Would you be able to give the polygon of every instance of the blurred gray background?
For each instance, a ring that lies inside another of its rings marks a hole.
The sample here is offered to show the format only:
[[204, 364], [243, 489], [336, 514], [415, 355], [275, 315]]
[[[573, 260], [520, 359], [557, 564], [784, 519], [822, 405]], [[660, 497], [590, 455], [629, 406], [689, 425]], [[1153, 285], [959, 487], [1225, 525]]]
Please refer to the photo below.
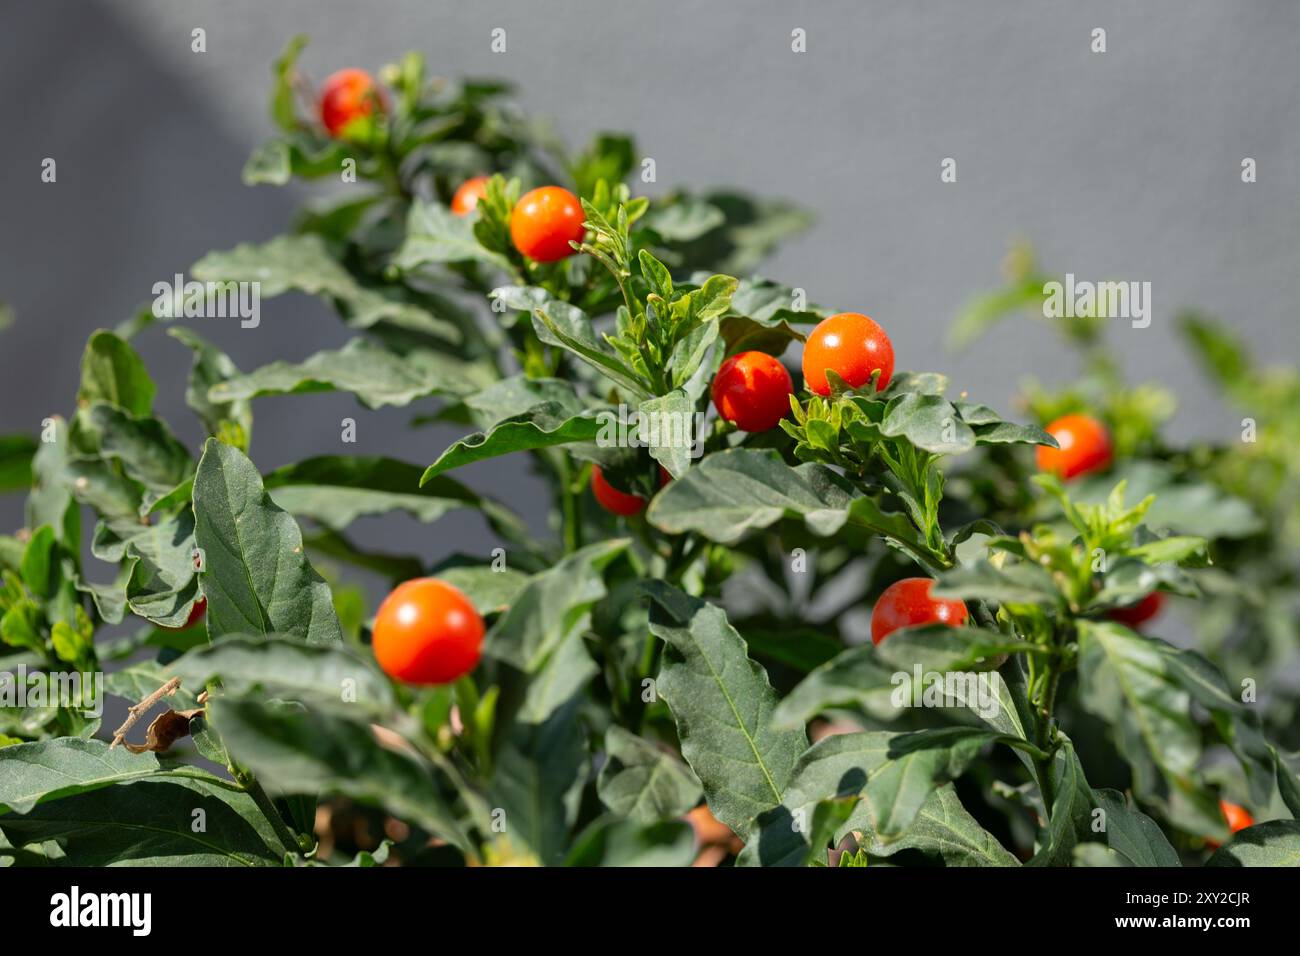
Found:
[[[1073, 359], [1041, 323], [1012, 321], [963, 356], [944, 352], [943, 337], [963, 302], [999, 282], [999, 265], [1012, 239], [1031, 240], [1047, 268], [1088, 278], [1151, 281], [1155, 323], [1143, 331], [1117, 321], [1111, 333], [1132, 374], [1166, 382], [1182, 396], [1175, 436], [1234, 434], [1236, 418], [1207, 391], [1169, 329], [1174, 310], [1191, 304], [1230, 320], [1263, 356], [1290, 364], [1300, 355], [1296, 237], [1300, 234], [1300, 3], [1276, 2], [823, 2], [800, 6], [780, 2], [455, 0], [128, 0], [6, 0], [1, 20], [0, 297], [14, 308], [18, 322], [0, 335], [0, 433], [37, 430], [44, 415], [71, 411], [82, 344], [93, 328], [115, 325], [208, 250], [276, 235], [309, 190], [243, 187], [239, 172], [252, 147], [266, 136], [270, 63], [295, 31], [312, 35], [302, 66], [316, 79], [349, 64], [375, 69], [411, 47], [424, 51], [434, 73], [502, 76], [517, 81], [524, 106], [550, 115], [573, 144], [602, 129], [631, 130], [658, 168], [658, 187], [729, 185], [797, 201], [818, 216], [814, 229], [786, 245], [762, 270], [830, 306], [869, 313], [892, 334], [900, 367], [946, 371], [977, 399], [1004, 409], [1026, 373], [1051, 381], [1073, 374]], [[263, 471], [311, 455], [343, 451], [392, 455], [425, 465], [459, 434], [456, 428], [411, 430], [411, 409], [369, 413], [344, 395], [259, 399], [252, 452]], [[210, 322], [201, 328], [246, 370], [278, 358], [296, 360], [345, 340], [341, 325], [317, 301], [295, 295], [264, 302], [260, 329]], [[488, 547], [477, 516], [453, 514], [430, 528], [402, 518], [364, 521], [357, 540], [430, 558]], [[159, 384], [159, 408], [195, 447], [200, 433], [182, 402], [189, 352], [156, 329], [137, 342]], [[461, 477], [527, 511], [536, 485], [516, 459], [478, 466]], [[0, 503], [0, 528], [20, 525], [22, 503], [11, 495]], [[358, 445], [339, 446], [339, 420], [358, 419]], [[1240, 182], [1240, 161], [1248, 155], [1258, 161], [1258, 183]], [[1089, 52], [1092, 28], [1107, 29], [1108, 53]], [[958, 182], [939, 182], [942, 158], [957, 158]], [[58, 183], [40, 182], [41, 159], [58, 160]], [[507, 29], [508, 52], [490, 52], [490, 30]], [[191, 53], [191, 29], [207, 30], [207, 53]], [[806, 29], [808, 53], [792, 54], [789, 35]]]

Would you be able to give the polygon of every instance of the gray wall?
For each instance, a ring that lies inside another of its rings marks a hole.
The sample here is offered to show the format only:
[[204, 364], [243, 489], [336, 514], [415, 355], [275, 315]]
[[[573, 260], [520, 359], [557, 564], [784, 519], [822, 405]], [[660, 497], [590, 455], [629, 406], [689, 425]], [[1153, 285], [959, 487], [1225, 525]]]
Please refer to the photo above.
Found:
[[[519, 82], [526, 107], [552, 115], [571, 142], [604, 128], [631, 130], [658, 167], [660, 184], [732, 185], [796, 200], [817, 214], [819, 225], [779, 253], [764, 270], [829, 305], [868, 312], [890, 330], [901, 366], [947, 371], [977, 399], [1006, 409], [1022, 375], [1067, 376], [1074, 366], [1041, 323], [1016, 322], [963, 357], [943, 352], [941, 338], [963, 301], [997, 282], [999, 262], [1012, 238], [1031, 239], [1049, 267], [1087, 277], [1152, 281], [1156, 323], [1140, 332], [1118, 322], [1113, 333], [1131, 371], [1174, 385], [1183, 397], [1175, 434], [1226, 434], [1236, 418], [1205, 393], [1167, 324], [1175, 308], [1194, 304], [1226, 317], [1275, 362], [1295, 363], [1300, 351], [1294, 308], [1300, 289], [1294, 241], [1300, 222], [1300, 99], [1297, 95], [1300, 6], [1292, 2], [822, 2], [803, 8], [780, 2], [539, 2], [231, 0], [84, 2], [7, 3], [0, 31], [4, 145], [0, 152], [0, 297], [16, 308], [18, 324], [0, 335], [0, 432], [35, 430], [46, 413], [70, 410], [80, 346], [91, 329], [120, 322], [165, 279], [208, 251], [280, 232], [304, 191], [242, 187], [238, 173], [251, 147], [270, 131], [265, 106], [271, 60], [294, 31], [312, 34], [304, 65], [317, 78], [345, 64], [374, 68], [414, 46], [438, 72], [504, 76]], [[358, 452], [392, 454], [426, 464], [455, 436], [454, 430], [408, 430], [408, 412], [367, 413], [343, 396], [302, 396], [260, 400], [252, 452], [261, 467], [338, 450], [338, 421], [349, 414], [360, 421]], [[297, 297], [265, 302], [260, 329], [203, 328], [245, 368], [337, 345], [345, 338], [322, 305]], [[453, 516], [431, 529], [403, 520], [367, 522], [359, 538], [432, 557], [482, 542], [478, 518]], [[189, 355], [168, 337], [151, 333], [140, 345], [159, 383], [162, 408], [179, 407]], [[521, 504], [535, 487], [514, 462], [470, 471], [470, 481]], [[12, 497], [0, 504], [0, 527], [17, 526], [21, 507]], [[939, 183], [939, 162], [950, 155], [959, 161], [956, 185]], [[1241, 157], [1259, 161], [1259, 183], [1240, 183]], [[1107, 28], [1109, 52], [1089, 53], [1090, 30]], [[490, 53], [489, 30], [508, 30], [508, 53]], [[58, 184], [39, 182], [40, 161], [58, 159]], [[207, 29], [208, 53], [190, 53], [190, 29]], [[807, 30], [808, 54], [790, 53], [790, 30]], [[183, 410], [170, 415], [193, 442], [199, 434]]]

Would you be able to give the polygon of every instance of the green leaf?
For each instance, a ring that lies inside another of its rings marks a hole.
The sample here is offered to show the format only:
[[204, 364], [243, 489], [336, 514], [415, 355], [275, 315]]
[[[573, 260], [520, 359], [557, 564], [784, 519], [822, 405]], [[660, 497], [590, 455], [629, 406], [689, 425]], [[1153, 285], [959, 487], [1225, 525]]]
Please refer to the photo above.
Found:
[[409, 752], [389, 749], [378, 743], [364, 714], [344, 715], [335, 710], [307, 710], [301, 706], [222, 696], [208, 703], [209, 719], [236, 760], [250, 768], [269, 791], [278, 794], [314, 794], [340, 795], [364, 804], [381, 807], [401, 820], [420, 827], [464, 850], [468, 840], [442, 795], [433, 766]]
[[92, 543], [92, 552], [97, 558], [112, 563], [136, 561], [126, 584], [126, 602], [133, 612], [162, 627], [178, 627], [184, 624], [199, 593], [194, 567], [194, 516], [190, 507], [146, 525], [132, 516], [99, 522]]
[[353, 339], [340, 350], [319, 352], [299, 364], [279, 361], [213, 386], [208, 393], [212, 402], [233, 402], [268, 395], [331, 391], [351, 392], [366, 407], [373, 409], [387, 405], [404, 406], [418, 398], [436, 394], [465, 395], [487, 383], [489, 374], [484, 366], [466, 362], [432, 350], [414, 350], [400, 356], [364, 339]]
[[1139, 501], [1150, 495], [1156, 495], [1143, 520], [1149, 528], [1196, 537], [1238, 539], [1258, 533], [1265, 525], [1247, 501], [1229, 494], [1207, 481], [1176, 477], [1168, 464], [1148, 461], [1135, 461], [1120, 464], [1106, 476], [1084, 476], [1071, 484], [1070, 498], [1076, 503], [1100, 504], [1106, 501], [1115, 485], [1122, 480], [1126, 482], [1126, 498]]
[[394, 263], [399, 269], [410, 271], [429, 264], [480, 262], [508, 272], [514, 269], [507, 258], [483, 246], [474, 235], [474, 217], [456, 215], [440, 202], [423, 202], [418, 200], [411, 205], [408, 215], [406, 236], [394, 259]]
[[394, 701], [391, 685], [369, 660], [364, 660], [349, 648], [303, 644], [280, 635], [265, 637], [228, 635], [209, 645], [199, 646], [164, 667], [164, 674], [180, 677], [185, 687], [198, 690], [219, 678], [226, 694], [247, 695], [258, 688], [270, 697], [332, 706], [343, 711], [355, 711], [378, 720], [391, 715]]
[[1097, 805], [1104, 813], [1106, 843], [1111, 850], [1119, 854], [1132, 865], [1145, 867], [1168, 866], [1182, 866], [1178, 855], [1156, 822], [1139, 810], [1121, 792], [1103, 789], [1094, 791]]
[[888, 759], [869, 776], [865, 801], [874, 824], [874, 831], [884, 842], [891, 842], [906, 831], [929, 796], [937, 787], [959, 776], [987, 744], [1008, 738], [978, 728], [954, 727], [895, 735], [889, 740], [886, 755]]
[[81, 383], [78, 395], [78, 402], [88, 404], [99, 401], [116, 406], [135, 416], [146, 416], [150, 413], [156, 389], [140, 357], [125, 340], [111, 332], [100, 330], [91, 335], [83, 355]]
[[1035, 650], [1038, 646], [1025, 643], [994, 629], [971, 627], [950, 627], [940, 623], [920, 627], [904, 628], [890, 635], [890, 639], [877, 648], [877, 656], [884, 665], [909, 671], [918, 663], [924, 673], [969, 672], [995, 670], [1007, 654]]
[[156, 493], [166, 493], [185, 481], [192, 473], [194, 466], [190, 453], [173, 435], [164, 422], [151, 416], [135, 416], [114, 406], [98, 402], [79, 412], [79, 421], [85, 421], [98, 437], [100, 454], [103, 458], [117, 460], [128, 477]]
[[209, 438], [194, 482], [195, 536], [206, 562], [200, 582], [208, 603], [206, 622], [213, 638], [228, 633], [270, 634], [280, 632], [300, 637], [312, 644], [332, 644], [342, 641], [341, 627], [331, 602], [330, 589], [305, 558], [300, 530], [292, 518], [274, 503], [264, 489], [257, 470], [242, 452]]
[[569, 415], [575, 415], [587, 408], [571, 383], [563, 379], [547, 378], [533, 379], [520, 374], [499, 380], [472, 394], [465, 396], [462, 401], [474, 422], [484, 429], [489, 429], [498, 422], [528, 412], [540, 404], [553, 404]]
[[649, 823], [681, 816], [699, 803], [703, 791], [693, 772], [672, 753], [661, 746], [637, 736], [618, 726], [611, 726], [605, 736], [606, 761], [599, 773], [597, 787], [601, 801], [614, 813], [640, 823]]
[[[108, 694], [119, 697], [132, 704], [136, 704], [155, 691], [173, 676], [171, 670], [155, 659], [146, 659], [106, 674], [104, 688]], [[198, 708], [197, 695], [204, 689], [200, 683], [178, 688], [175, 693], [166, 697], [166, 701], [174, 710], [186, 710]]]
[[192, 350], [194, 357], [186, 388], [186, 401], [202, 423], [208, 436], [217, 437], [246, 452], [250, 443], [253, 422], [251, 404], [246, 398], [216, 403], [208, 396], [213, 387], [239, 377], [241, 373], [229, 356], [188, 328], [176, 326], [167, 333]]
[[682, 198], [671, 204], [653, 205], [644, 220], [646, 226], [658, 233], [661, 238], [670, 242], [687, 242], [697, 239], [726, 223], [726, 216], [718, 207], [702, 200], [689, 198]]
[[919, 448], [938, 454], [950, 455], [964, 453], [975, 446], [975, 432], [962, 420], [954, 406], [941, 396], [908, 392], [892, 400], [879, 427], [885, 436], [902, 436]]
[[745, 642], [727, 620], [724, 612], [656, 580], [643, 586], [651, 601], [649, 623], [651, 632], [667, 643], [657, 692], [669, 706], [677, 725], [683, 755], [700, 779], [713, 815], [745, 840], [754, 816], [780, 803], [795, 764], [807, 741], [803, 730], [778, 730], [770, 722], [778, 700], [763, 669], [748, 658]]
[[553, 567], [533, 576], [516, 596], [509, 609], [488, 632], [484, 644], [484, 653], [526, 672], [537, 672], [553, 652], [571, 635], [580, 633], [589, 626], [591, 607], [607, 594], [602, 571], [628, 548], [628, 539], [615, 539], [588, 546], [565, 557]]
[[463, 336], [455, 323], [433, 315], [422, 306], [405, 300], [394, 289], [366, 287], [330, 254], [328, 246], [320, 236], [311, 234], [278, 236], [260, 245], [244, 243], [224, 252], [210, 252], [191, 267], [191, 275], [200, 282], [257, 282], [261, 298], [268, 298], [292, 291], [320, 296], [332, 302], [341, 310], [350, 327], [365, 329], [383, 322], [401, 329], [433, 336], [452, 343], [459, 343]]
[[1230, 841], [1217, 850], [1206, 863], [1206, 866], [1223, 867], [1261, 866], [1276, 867], [1300, 867], [1300, 821], [1275, 820], [1259, 824], [1237, 832]]
[[161, 768], [153, 753], [133, 754], [124, 748], [112, 749], [104, 741], [74, 737], [41, 740], [0, 748], [0, 813], [26, 814], [39, 803], [85, 792], [118, 783], [158, 774]]
[[533, 328], [539, 339], [547, 344], [565, 349], [584, 361], [611, 381], [637, 398], [649, 397], [649, 390], [644, 380], [596, 337], [588, 317], [575, 308], [552, 300], [532, 312]]
[[297, 34], [288, 41], [280, 55], [274, 62], [272, 71], [274, 79], [270, 104], [271, 117], [278, 127], [286, 131], [294, 130], [301, 124], [297, 116], [296, 101], [297, 92], [294, 82], [297, 72], [296, 66], [298, 58], [308, 42], [308, 37], [304, 34]]
[[938, 598], [956, 598], [964, 600], [983, 600], [998, 604], [1033, 604], [1053, 606], [1060, 601], [1059, 593], [1049, 573], [1035, 564], [1009, 562], [999, 569], [984, 559], [973, 564], [962, 566], [941, 574], [931, 590], [931, 596]]
[[1085, 779], [1083, 768], [1071, 741], [1063, 735], [1048, 769], [1054, 798], [1048, 812], [1048, 824], [1039, 837], [1040, 848], [1030, 862], [1034, 865], [1053, 866], [1068, 866], [1077, 848], [1092, 837], [1093, 812], [1097, 804], [1097, 798]]
[[709, 455], [653, 498], [647, 516], [650, 523], [668, 533], [696, 532], [722, 544], [733, 544], [751, 531], [769, 527], [782, 519], [801, 519], [810, 531], [823, 537], [838, 533], [842, 528], [909, 541], [916, 539], [911, 524], [903, 515], [884, 512], [871, 500], [860, 495], [850, 483], [827, 466], [810, 462], [791, 469], [775, 451], [735, 449]]
[[80, 510], [73, 501], [73, 479], [69, 473], [70, 461], [70, 435], [66, 422], [58, 416], [50, 416], [42, 440], [32, 460], [34, 486], [27, 499], [25, 513], [27, 527], [35, 528], [47, 523], [55, 528], [60, 541], [72, 549], [79, 549], [81, 544]]
[[23, 581], [34, 595], [44, 600], [50, 600], [58, 584], [58, 554], [56, 550], [56, 537], [53, 529], [48, 525], [42, 525], [33, 532], [23, 552], [20, 570]]
[[508, 567], [495, 568], [487, 565], [471, 566], [467, 565], [440, 568], [433, 575], [456, 588], [466, 595], [479, 613], [485, 615], [501, 611], [512, 605], [529, 581], [529, 576]]
[[0, 642], [15, 647], [25, 648], [44, 658], [45, 652], [45, 641], [40, 632], [40, 607], [28, 599], [24, 598], [8, 608], [0, 619]]
[[1189, 712], [1192, 695], [1185, 685], [1202, 682], [1198, 662], [1189, 654], [1161, 641], [1140, 635], [1114, 622], [1080, 621], [1079, 667], [1081, 698], [1085, 709], [1109, 722], [1116, 745], [1132, 767], [1134, 791], [1140, 799], [1161, 805], [1173, 823], [1195, 833], [1214, 835], [1227, 832], [1216, 799], [1198, 780], [1197, 769], [1202, 753], [1201, 731]]
[[22, 490], [27, 490], [33, 482], [32, 459], [39, 445], [29, 436], [24, 434], [0, 436], [0, 493]]
[[875, 836], [868, 850], [873, 856], [888, 856], [903, 850], [919, 850], [939, 856], [947, 866], [1009, 867], [1018, 865], [1019, 861], [1009, 852], [964, 809], [952, 784], [945, 784], [933, 792], [920, 807], [915, 818], [904, 835], [886, 844]]
[[[668, 470], [674, 478], [679, 478], [686, 473], [693, 455], [696, 427], [695, 402], [679, 387], [666, 395], [642, 401], [638, 409], [639, 416], [638, 435], [646, 442], [651, 456]], [[648, 427], [651, 422], [656, 424], [652, 427]]]
[[1021, 444], [1042, 445], [1057, 447], [1056, 439], [1038, 426], [1003, 421], [992, 424], [977, 426], [974, 429], [976, 443], [981, 445], [994, 444]]
[[537, 668], [528, 684], [523, 701], [515, 715], [515, 720], [533, 724], [541, 724], [554, 712], [583, 691], [588, 683], [600, 670], [587, 649], [581, 631], [575, 628], [563, 636], [541, 665]]
[[[24, 815], [0, 815], [0, 829], [13, 845], [56, 841], [63, 851], [62, 864], [82, 867], [124, 865], [139, 866], [281, 866], [285, 852], [252, 799], [211, 775], [194, 779], [174, 777], [120, 784], [50, 802]], [[204, 829], [197, 832], [193, 824], [201, 810]]]
[[580, 442], [594, 442], [605, 428], [599, 410], [588, 410], [575, 413], [553, 401], [534, 406], [524, 413], [500, 420], [487, 431], [474, 433], [456, 442], [443, 452], [426, 470], [421, 481], [427, 482], [447, 471], [475, 462], [519, 451], [537, 449]]
[[571, 867], [688, 867], [695, 856], [695, 843], [692, 829], [689, 824], [679, 821], [667, 821], [643, 825], [633, 821], [604, 817], [595, 821], [578, 836], [563, 863]]
[[327, 529], [322, 529], [303, 539], [307, 548], [314, 553], [373, 572], [395, 584], [424, 574], [424, 565], [421, 559], [415, 556], [366, 551], [362, 549], [344, 535]]
[[470, 489], [449, 477], [421, 484], [421, 471], [416, 465], [377, 456], [322, 456], [285, 466], [265, 476], [264, 485], [277, 505], [299, 518], [308, 517], [337, 531], [345, 530], [357, 518], [400, 510], [422, 522], [434, 522], [452, 509], [480, 506], [482, 500]]
[[875, 646], [866, 645], [845, 650], [832, 660], [816, 668], [784, 698], [774, 712], [772, 719], [774, 726], [785, 728], [801, 728], [815, 717], [834, 709], [857, 707], [879, 720], [894, 720], [901, 714], [891, 699], [895, 691], [894, 670], [885, 666], [877, 655]]
[[[738, 862], [743, 865], [799, 865], [810, 849], [806, 834], [818, 803], [829, 798], [855, 797], [865, 792], [866, 799], [856, 804], [850, 816], [836, 829], [835, 837], [854, 830], [872, 835], [871, 853], [883, 856], [908, 847], [939, 853], [949, 865], [1015, 865], [1015, 860], [965, 812], [950, 786], [942, 787], [944, 771], [957, 769], [973, 756], [974, 751], [997, 735], [971, 728], [954, 728], [925, 735], [875, 732], [836, 735], [822, 739], [800, 757], [782, 805], [759, 816], [757, 839], [749, 841]], [[903, 803], [916, 805], [904, 815], [911, 817], [903, 832], [882, 834], [876, 821], [896, 819]], [[951, 743], [957, 750], [944, 750]], [[957, 753], [961, 759], [949, 763]]]
[[553, 712], [542, 724], [519, 723], [514, 726], [497, 760], [487, 797], [492, 806], [504, 812], [505, 831], [502, 836], [513, 848], [531, 853], [544, 865], [557, 865], [563, 861], [571, 830], [576, 818], [587, 771], [588, 757], [583, 733], [577, 719], [579, 699]]

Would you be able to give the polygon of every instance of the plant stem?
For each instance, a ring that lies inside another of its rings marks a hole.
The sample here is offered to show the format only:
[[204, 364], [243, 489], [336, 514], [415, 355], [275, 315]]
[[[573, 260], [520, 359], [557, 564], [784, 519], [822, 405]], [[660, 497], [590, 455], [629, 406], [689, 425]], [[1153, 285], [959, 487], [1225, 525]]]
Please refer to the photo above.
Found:
[[286, 850], [296, 856], [303, 856], [303, 851], [296, 835], [288, 826], [270, 798], [252, 773], [244, 770], [232, 762], [228, 769], [243, 789], [253, 800], [263, 815], [268, 821]]
[[1052, 732], [1053, 712], [1061, 676], [1060, 660], [1054, 655], [1048, 658], [1046, 664], [1045, 685], [1040, 700], [1035, 701], [1035, 714], [1037, 718], [1036, 740], [1038, 748], [1043, 752], [1044, 756], [1035, 760], [1046, 817], [1050, 818], [1051, 811], [1055, 796], [1051, 775], [1052, 765], [1055, 749]]
[[579, 503], [573, 487], [573, 469], [569, 456], [561, 451], [558, 479], [560, 485], [561, 501], [562, 538], [566, 554], [576, 552], [582, 545], [581, 527], [578, 513]]

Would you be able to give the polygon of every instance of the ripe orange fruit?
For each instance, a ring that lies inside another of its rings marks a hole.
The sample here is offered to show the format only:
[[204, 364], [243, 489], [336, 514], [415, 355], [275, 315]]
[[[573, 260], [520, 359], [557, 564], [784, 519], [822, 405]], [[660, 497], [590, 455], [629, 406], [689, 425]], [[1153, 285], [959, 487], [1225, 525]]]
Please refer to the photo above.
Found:
[[372, 637], [372, 644], [377, 662], [386, 674], [405, 683], [419, 685], [450, 683], [473, 670], [480, 658], [485, 628], [483, 620], [467, 597], [454, 586], [433, 578], [419, 578], [402, 583], [386, 597], [377, 612]]
[[873, 373], [878, 369], [877, 391], [883, 390], [891, 380], [894, 367], [894, 351], [889, 338], [881, 326], [865, 315], [849, 312], [829, 316], [816, 326], [805, 343], [802, 361], [802, 368], [806, 386], [817, 395], [827, 396], [831, 390], [826, 374], [828, 370], [833, 371], [852, 388], [859, 388], [869, 382]]
[[546, 186], [531, 191], [522, 196], [512, 212], [510, 222], [511, 237], [516, 249], [526, 257], [542, 263], [554, 262], [573, 254], [574, 250], [570, 242], [581, 242], [585, 231], [583, 225], [585, 217], [578, 198], [568, 190], [555, 186]]
[[450, 204], [451, 211], [458, 216], [465, 216], [474, 211], [480, 199], [486, 195], [489, 176], [477, 176], [463, 182], [454, 194]]
[[339, 70], [327, 78], [321, 86], [320, 111], [322, 123], [332, 137], [339, 138], [349, 123], [358, 118], [369, 115], [376, 111], [385, 112], [387, 107], [383, 91], [366, 71], [354, 68]]
[[713, 403], [722, 417], [745, 432], [763, 432], [774, 428], [790, 410], [789, 397], [793, 392], [793, 384], [789, 373], [778, 359], [764, 352], [748, 351], [727, 358], [721, 365], [712, 382], [711, 393]]
[[640, 496], [621, 491], [608, 482], [599, 466], [593, 466], [591, 481], [592, 492], [598, 503], [606, 510], [616, 515], [627, 517], [639, 514], [646, 506], [646, 500]]
[[955, 627], [963, 626], [968, 618], [967, 608], [961, 600], [936, 599], [929, 596], [934, 581], [929, 578], [914, 577], [900, 580], [886, 588], [874, 606], [871, 618], [872, 643], [878, 645], [897, 629], [936, 622]]
[[1036, 451], [1039, 471], [1054, 473], [1065, 480], [1106, 469], [1110, 465], [1113, 455], [1110, 436], [1104, 425], [1095, 419], [1081, 414], [1067, 414], [1050, 423], [1045, 430], [1058, 441], [1059, 449], [1039, 444]]

